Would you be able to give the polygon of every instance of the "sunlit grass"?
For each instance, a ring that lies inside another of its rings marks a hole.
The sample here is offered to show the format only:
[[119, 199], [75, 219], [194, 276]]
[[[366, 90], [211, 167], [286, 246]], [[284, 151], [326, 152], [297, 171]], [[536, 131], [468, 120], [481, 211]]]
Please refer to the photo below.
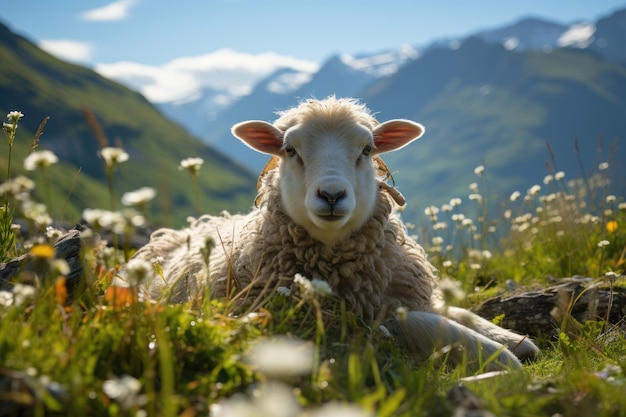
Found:
[[[132, 251], [124, 244], [146, 220], [145, 203], [155, 196], [155, 190], [141, 190], [121, 196], [125, 208], [120, 210], [110, 169], [110, 210], [90, 206], [82, 215], [92, 229], [83, 233], [80, 262], [84, 270], [77, 285], [68, 285], [69, 264], [54, 257], [53, 243], [63, 232], [53, 228], [47, 206], [33, 198], [34, 183], [30, 178], [10, 175], [0, 186], [4, 208], [0, 236], [11, 236], [3, 244], [3, 259], [29, 254], [38, 270], [48, 271], [41, 277], [24, 270], [9, 283], [0, 283], [0, 415], [245, 416], [450, 416], [459, 405], [454, 399], [460, 384], [478, 396], [481, 406], [498, 416], [620, 415], [626, 407], [623, 391], [626, 381], [626, 345], [622, 328], [599, 321], [583, 323], [564, 321], [559, 338], [542, 340], [542, 357], [522, 369], [495, 375], [472, 375], [462, 365], [451, 369], [442, 351], [421, 363], [399, 350], [382, 329], [350, 315], [341, 303], [334, 302], [323, 282], [298, 276], [299, 293], [279, 289], [250, 311], [238, 312], [226, 301], [202, 299], [180, 305], [144, 300], [131, 279], [128, 287], [111, 286], [116, 271], [125, 264], [136, 274], [160, 274], [158, 258], [152, 265], [128, 265]], [[413, 227], [441, 274], [443, 295], [450, 303], [469, 305], [511, 287], [546, 286], [548, 277], [586, 276], [610, 286], [620, 286], [624, 267], [626, 212], [624, 197], [608, 194], [610, 165], [602, 162], [588, 179], [571, 179], [559, 171], [498, 202], [489, 197], [489, 167], [477, 167], [466, 195], [455, 197], [447, 205], [426, 209], [427, 223]], [[112, 229], [119, 238], [119, 250], [107, 246], [92, 233]], [[27, 237], [13, 224], [18, 218], [30, 227]], [[55, 166], [49, 165], [39, 174], [53, 178]], [[60, 202], [65, 196], [48, 196], [44, 198]]]

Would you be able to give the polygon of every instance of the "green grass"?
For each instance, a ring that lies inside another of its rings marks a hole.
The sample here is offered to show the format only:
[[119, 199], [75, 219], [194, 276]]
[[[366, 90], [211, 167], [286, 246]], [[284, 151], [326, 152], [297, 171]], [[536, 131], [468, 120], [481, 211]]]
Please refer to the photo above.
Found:
[[[25, 271], [14, 279], [13, 292], [0, 291], [0, 415], [121, 416], [271, 415], [276, 416], [451, 416], [455, 410], [449, 396], [461, 386], [476, 394], [484, 408], [496, 415], [515, 416], [617, 416], [626, 414], [626, 345], [621, 328], [598, 321], [563, 326], [559, 339], [540, 340], [543, 357], [521, 369], [498, 375], [470, 375], [463, 365], [452, 369], [441, 352], [422, 362], [406, 355], [376, 326], [369, 325], [345, 312], [341, 305], [311, 297], [277, 294], [258, 310], [234, 314], [233, 306], [218, 300], [200, 300], [180, 305], [142, 300], [134, 290], [110, 287], [111, 277], [132, 253], [115, 252], [100, 245], [85, 244], [82, 251], [83, 276], [73, 294], [65, 293], [65, 266], [53, 258], [45, 229], [22, 210], [22, 201], [39, 199], [39, 182], [34, 191], [18, 200], [10, 192], [1, 197], [17, 210], [9, 213], [29, 220], [33, 233], [26, 239], [17, 233], [15, 244], [3, 246], [5, 259], [30, 252], [41, 265], [49, 264], [49, 274], [35, 278]], [[519, 199], [495, 201], [489, 195], [489, 167], [477, 176], [470, 192], [474, 197], [460, 196], [461, 203], [429, 209], [428, 220], [414, 228], [448, 286], [443, 289], [449, 302], [467, 307], [506, 290], [507, 280], [520, 287], [547, 286], [547, 276], [564, 277], [576, 274], [590, 277], [596, 282], [607, 282], [624, 272], [626, 209], [623, 196], [605, 196], [610, 170], [603, 167], [585, 180], [551, 179], [538, 192], [522, 190]], [[51, 190], [55, 208], [63, 196], [57, 187]], [[50, 184], [62, 181], [50, 167]], [[618, 278], [612, 285], [623, 285]]]

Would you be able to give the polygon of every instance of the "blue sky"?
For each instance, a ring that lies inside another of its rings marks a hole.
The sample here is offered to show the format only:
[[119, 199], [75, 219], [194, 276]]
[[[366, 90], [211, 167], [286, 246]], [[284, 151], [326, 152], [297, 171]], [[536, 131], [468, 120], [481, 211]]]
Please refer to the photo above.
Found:
[[[570, 23], [577, 20], [594, 20], [626, 5], [626, 0], [483, 0], [470, 2], [466, 0], [343, 0], [22, 0], [18, 1], [0, 0], [0, 21], [55, 55], [93, 68], [114, 78], [141, 85], [142, 80], [166, 80], [178, 75], [180, 80], [169, 89], [182, 88], [192, 80], [194, 68], [199, 72], [214, 64], [216, 73], [240, 66], [264, 75], [279, 63], [310, 70], [334, 53], [357, 54], [363, 52], [369, 53], [398, 48], [404, 44], [423, 45], [436, 38], [466, 35], [477, 30], [505, 25], [525, 16], [537, 16], [563, 23]], [[155, 101], [170, 100], [165, 92], [154, 89], [142, 91]], [[187, 70], [187, 79], [176, 70], [184, 66]]]

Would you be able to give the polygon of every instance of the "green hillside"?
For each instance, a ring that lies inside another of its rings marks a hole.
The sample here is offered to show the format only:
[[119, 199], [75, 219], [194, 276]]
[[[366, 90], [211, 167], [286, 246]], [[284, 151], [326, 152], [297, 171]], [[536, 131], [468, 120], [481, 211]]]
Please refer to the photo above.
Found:
[[[188, 157], [200, 157], [204, 159], [199, 180], [202, 212], [216, 213], [222, 210], [245, 211], [251, 204], [254, 194], [255, 177], [244, 167], [239, 166], [191, 136], [179, 126], [165, 118], [139, 94], [104, 78], [89, 69], [63, 62], [47, 54], [25, 39], [12, 33], [7, 27], [0, 25], [0, 114], [3, 119], [8, 112], [15, 110], [23, 113], [15, 144], [12, 166], [12, 176], [22, 172], [21, 162], [28, 152], [35, 131], [45, 117], [50, 117], [40, 141], [39, 149], [51, 149], [62, 161], [49, 169], [53, 199], [52, 216], [67, 221], [77, 221], [83, 208], [109, 208], [109, 201], [103, 161], [96, 155], [100, 145], [82, 110], [89, 109], [103, 130], [109, 145], [123, 147], [130, 156], [130, 161], [120, 165], [115, 181], [115, 189], [119, 197], [124, 192], [147, 186], [157, 189], [158, 193], [153, 203], [154, 220], [162, 224], [182, 224], [187, 215], [196, 214], [194, 189], [189, 174], [178, 170], [179, 161]], [[0, 180], [5, 181], [8, 150], [7, 142], [3, 141], [0, 148]]]

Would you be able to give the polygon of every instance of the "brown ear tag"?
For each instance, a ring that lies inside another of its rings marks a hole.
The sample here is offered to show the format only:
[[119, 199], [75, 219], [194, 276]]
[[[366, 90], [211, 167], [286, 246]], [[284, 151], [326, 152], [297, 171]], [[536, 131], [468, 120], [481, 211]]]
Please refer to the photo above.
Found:
[[[400, 192], [395, 186], [395, 181], [389, 169], [382, 159], [378, 156], [374, 156], [373, 159], [375, 166], [376, 174], [378, 181], [379, 188], [385, 190], [399, 206], [403, 206], [406, 204], [406, 200]], [[393, 185], [386, 183], [390, 179]]]
[[254, 201], [255, 207], [258, 207], [260, 203], [262, 195], [260, 192], [260, 189], [262, 185], [262, 180], [265, 175], [270, 171], [277, 167], [280, 159], [276, 156], [272, 156], [272, 157], [267, 163], [260, 174], [257, 180], [257, 191], [258, 193]]

